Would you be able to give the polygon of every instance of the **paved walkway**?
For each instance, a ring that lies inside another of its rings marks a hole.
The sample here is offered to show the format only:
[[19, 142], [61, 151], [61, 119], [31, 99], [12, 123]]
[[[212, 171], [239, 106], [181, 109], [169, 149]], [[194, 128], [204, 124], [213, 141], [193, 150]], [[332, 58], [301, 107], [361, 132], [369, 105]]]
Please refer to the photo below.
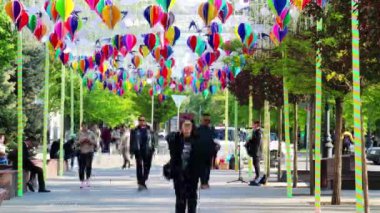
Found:
[[[161, 173], [161, 167], [157, 165], [153, 167], [151, 177], [148, 183], [149, 190], [144, 192], [137, 192], [134, 168], [122, 171], [118, 168], [104, 168], [106, 162], [110, 162], [114, 165], [118, 165], [119, 159], [112, 156], [97, 160], [93, 178], [92, 188], [80, 190], [76, 172], [67, 172], [64, 177], [48, 180], [47, 186], [53, 191], [48, 194], [26, 193], [24, 197], [5, 201], [0, 208], [0, 213], [29, 213], [34, 212], [38, 213], [71, 212], [89, 212], [93, 213], [100, 212], [137, 212], [146, 213], [173, 212], [175, 199], [172, 183], [163, 179]], [[283, 184], [271, 183], [262, 187], [250, 187], [245, 184], [237, 183], [227, 184], [226, 182], [237, 178], [237, 174], [232, 171], [212, 171], [211, 190], [201, 191], [200, 199], [199, 212], [209, 213], [262, 212], [314, 212], [313, 203], [313, 197], [307, 196], [308, 188], [302, 188], [294, 190], [295, 198], [286, 198], [286, 191]], [[340, 206], [323, 206], [323, 212], [355, 212], [354, 201], [354, 191], [343, 191], [343, 201], [348, 204]], [[372, 193], [372, 212], [380, 212], [380, 192]], [[322, 199], [327, 202], [331, 199], [327, 196]], [[160, 165], [163, 159], [157, 159]]]

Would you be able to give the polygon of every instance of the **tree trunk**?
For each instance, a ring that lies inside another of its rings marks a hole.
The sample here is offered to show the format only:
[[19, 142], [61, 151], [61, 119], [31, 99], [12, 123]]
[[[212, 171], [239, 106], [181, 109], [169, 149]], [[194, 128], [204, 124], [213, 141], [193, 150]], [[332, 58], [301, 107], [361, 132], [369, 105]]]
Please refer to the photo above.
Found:
[[283, 127], [282, 129], [283, 121], [283, 107], [279, 107], [278, 110], [278, 151], [277, 155], [278, 165], [278, 171], [277, 175], [278, 181], [279, 183], [281, 181], [281, 177], [282, 173], [281, 166], [282, 152], [282, 148], [281, 144], [283, 137]]
[[[365, 137], [363, 123], [363, 116], [361, 116], [361, 120], [362, 138], [362, 178], [363, 184], [362, 189], [363, 187], [364, 203], [364, 207], [365, 213], [369, 213], [370, 212], [369, 208], [369, 204], [368, 185], [368, 180], [367, 165], [366, 161], [365, 142]], [[369, 134], [369, 131], [366, 133]], [[369, 130], [369, 127], [368, 128]]]
[[315, 173], [314, 154], [315, 134], [315, 97], [313, 94], [310, 98], [310, 105], [309, 103], [310, 111], [310, 121], [309, 144], [309, 153], [310, 175], [310, 195], [314, 195], [315, 193]]
[[294, 119], [293, 138], [294, 153], [293, 162], [293, 188], [295, 188], [297, 187], [298, 177], [298, 168], [297, 164], [298, 158], [297, 154], [298, 150], [298, 104], [296, 101], [294, 104]]
[[342, 132], [343, 114], [343, 99], [339, 97], [335, 99], [336, 111], [336, 117], [335, 138], [335, 150], [334, 171], [334, 175], [333, 192], [331, 204], [334, 205], [340, 205], [341, 203], [341, 186], [342, 164], [342, 143], [341, 136]]

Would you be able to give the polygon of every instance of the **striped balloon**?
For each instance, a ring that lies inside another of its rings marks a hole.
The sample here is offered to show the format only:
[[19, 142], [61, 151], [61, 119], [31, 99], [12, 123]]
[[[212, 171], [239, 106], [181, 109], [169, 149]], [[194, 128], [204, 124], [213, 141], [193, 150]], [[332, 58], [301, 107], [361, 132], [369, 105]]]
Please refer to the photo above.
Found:
[[212, 21], [216, 18], [218, 14], [218, 10], [213, 4], [207, 3], [203, 3], [199, 6], [198, 11], [198, 13], [200, 17], [201, 17], [204, 22], [206, 26], [209, 26]]

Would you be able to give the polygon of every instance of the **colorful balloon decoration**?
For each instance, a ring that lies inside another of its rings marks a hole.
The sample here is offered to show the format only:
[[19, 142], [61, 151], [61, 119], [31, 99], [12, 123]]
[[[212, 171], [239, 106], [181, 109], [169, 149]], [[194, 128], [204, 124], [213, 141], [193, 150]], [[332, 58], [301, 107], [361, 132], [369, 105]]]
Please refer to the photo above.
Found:
[[167, 13], [174, 5], [176, 1], [177, 0], [157, 0], [157, 3], [162, 7], [163, 11]]
[[268, 5], [269, 7], [276, 16], [280, 16], [281, 13], [285, 8], [291, 6], [288, 4], [290, 4], [289, 0], [268, 0]]
[[234, 8], [232, 4], [228, 2], [228, 3], [223, 6], [220, 10], [218, 14], [219, 19], [223, 22], [221, 23], [226, 23], [226, 22], [230, 17], [233, 13], [234, 12]]
[[222, 33], [223, 29], [223, 28], [222, 24], [220, 24], [216, 22], [212, 22], [210, 26], [210, 30], [209, 34], [220, 33]]
[[208, 42], [210, 46], [213, 50], [217, 50], [221, 44], [222, 42], [222, 36], [220, 34], [216, 33], [213, 34], [208, 36]]
[[56, 9], [58, 13], [64, 22], [65, 21], [69, 18], [74, 9], [74, 4], [73, 0], [56, 0]]
[[[275, 45], [279, 45], [283, 40], [287, 34], [288, 30], [288, 28], [287, 28], [291, 21], [290, 10], [290, 1], [288, 0], [269, 0], [268, 3], [269, 6], [276, 16], [276, 22], [272, 29], [271, 33], [270, 34], [270, 38]], [[305, 1], [305, 5], [302, 1], [301, 8], [303, 4], [305, 7], [309, 2]]]
[[150, 52], [149, 48], [145, 45], [140, 45], [139, 50], [140, 53], [144, 58], [148, 56]]
[[29, 21], [29, 17], [23, 6], [21, 2], [17, 0], [12, 0], [14, 1], [10, 1], [5, 4], [5, 11], [10, 18], [11, 18], [15, 25], [18, 31], [21, 31], [24, 27], [28, 25]]
[[102, 13], [102, 18], [104, 22], [108, 27], [110, 29], [114, 29], [115, 25], [121, 20], [121, 12], [117, 6], [113, 5], [106, 5], [103, 9], [101, 15]]
[[201, 17], [204, 22], [205, 25], [208, 26], [209, 26], [212, 21], [216, 18], [218, 14], [218, 10], [213, 4], [209, 3], [203, 3], [199, 6], [198, 11], [198, 13], [200, 17]]
[[156, 24], [160, 22], [163, 14], [161, 7], [160, 7], [156, 5], [149, 5], [144, 11], [144, 16], [147, 21], [149, 24], [152, 29]]
[[132, 63], [136, 69], [140, 67], [142, 61], [140, 57], [136, 55], [136, 57], [135, 55], [132, 59]]
[[65, 23], [65, 27], [68, 31], [70, 35], [71, 40], [74, 41], [76, 32], [80, 30], [82, 27], [82, 21], [79, 17], [75, 15], [71, 15], [67, 20]]
[[226, 6], [227, 2], [226, 0], [208, 0], [209, 3], [214, 5], [217, 9], [217, 10], [221, 10], [222, 8]]
[[165, 44], [171, 44], [169, 45], [174, 46], [176, 42], [180, 37], [180, 33], [181, 35], [179, 28], [175, 26], [170, 27], [167, 31], [166, 30], [164, 35], [165, 39]]
[[148, 48], [151, 51], [160, 44], [159, 41], [160, 41], [156, 34], [152, 33], [148, 34], [147, 33], [144, 37], [144, 43]]
[[173, 24], [175, 20], [175, 17], [173, 13], [171, 12], [167, 13], [163, 13], [161, 18], [160, 22], [164, 29], [164, 30], [168, 30]]
[[203, 37], [197, 36], [190, 36], [187, 41], [187, 45], [189, 46], [191, 50], [199, 56], [201, 56], [204, 52], [206, 50], [207, 46], [206, 42], [201, 38]]
[[86, 2], [89, 6], [91, 10], [95, 10], [96, 8], [96, 6], [99, 2], [99, 0], [85, 0]]
[[282, 30], [279, 25], [274, 25], [272, 30], [270, 34], [270, 38], [275, 45], [278, 46], [284, 39], [288, 32], [288, 28], [286, 27]]
[[311, 0], [291, 0], [291, 3], [297, 8], [301, 11], [310, 3], [311, 3]]
[[56, 9], [56, 0], [46, 0], [44, 6], [44, 8], [46, 12], [52, 21], [55, 22], [58, 20], [59, 16], [58, 11]]
[[37, 15], [31, 15], [29, 19], [28, 27], [33, 34], [39, 42], [42, 38], [43, 37], [47, 34], [47, 29], [48, 31], [46, 24], [44, 23], [43, 22], [41, 18], [36, 16]]

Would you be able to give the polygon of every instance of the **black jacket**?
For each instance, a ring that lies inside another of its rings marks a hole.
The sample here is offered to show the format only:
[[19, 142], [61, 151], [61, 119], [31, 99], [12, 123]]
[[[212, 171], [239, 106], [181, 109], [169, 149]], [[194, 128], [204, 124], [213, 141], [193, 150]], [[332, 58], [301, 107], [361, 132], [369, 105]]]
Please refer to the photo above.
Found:
[[182, 175], [192, 176], [190, 178], [199, 178], [203, 167], [204, 161], [200, 160], [204, 158], [199, 138], [198, 136], [192, 136], [190, 139], [191, 145], [192, 143], [190, 155], [189, 164], [186, 170], [187, 171], [183, 171], [182, 166], [182, 155], [184, 146], [184, 142], [183, 137], [179, 132], [169, 134], [167, 137], [167, 140], [169, 145], [170, 155], [170, 163], [172, 178], [176, 179]]
[[247, 152], [251, 157], [256, 158], [260, 158], [262, 153], [261, 146], [262, 148], [262, 130], [260, 129], [256, 129], [258, 130], [253, 130], [252, 137], [246, 144]]
[[143, 141], [141, 131], [143, 131], [141, 127], [137, 127], [131, 130], [130, 146], [130, 150], [131, 154], [136, 155], [148, 155], [153, 154], [155, 149], [156, 143], [156, 138], [154, 134], [151, 130], [149, 126], [146, 126], [147, 136], [147, 137], [146, 141]]
[[211, 127], [201, 125], [201, 126], [198, 127], [197, 132], [200, 141], [202, 154], [206, 161], [211, 161], [208, 159], [210, 159], [212, 155], [216, 148], [216, 145], [214, 141], [215, 132], [214, 129], [210, 128]]

